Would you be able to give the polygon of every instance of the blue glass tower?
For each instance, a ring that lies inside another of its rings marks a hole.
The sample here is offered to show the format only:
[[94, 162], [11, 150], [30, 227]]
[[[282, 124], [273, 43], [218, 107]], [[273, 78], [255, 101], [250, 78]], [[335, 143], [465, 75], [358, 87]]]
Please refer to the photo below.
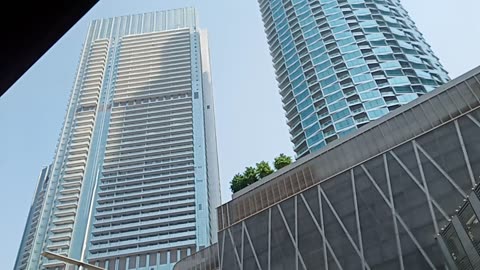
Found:
[[300, 157], [318, 149], [340, 137], [385, 114], [448, 81], [449, 77], [405, 10], [401, 5], [399, 0], [259, 0], [260, 7], [288, 123], [295, 152]]
[[108, 269], [169, 270], [179, 259], [215, 242], [217, 236], [216, 207], [220, 205], [220, 194], [212, 86], [211, 82], [207, 33], [197, 28], [197, 15], [193, 8], [179, 9], [95, 20], [90, 25], [81, 55], [78, 70], [53, 164], [42, 172], [41, 181], [28, 219], [15, 270], [49, 269], [54, 270], [72, 269], [63, 262], [44, 258], [40, 254], [45, 250]]

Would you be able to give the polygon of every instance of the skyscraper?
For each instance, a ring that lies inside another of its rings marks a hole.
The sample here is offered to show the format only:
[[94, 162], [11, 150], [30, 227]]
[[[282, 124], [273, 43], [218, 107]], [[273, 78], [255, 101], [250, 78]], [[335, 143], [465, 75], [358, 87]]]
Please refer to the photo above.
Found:
[[95, 20], [90, 25], [81, 55], [77, 76], [74, 84], [54, 161], [50, 169], [42, 172], [38, 190], [45, 193], [36, 195], [33, 205], [41, 204], [39, 214], [33, 206], [26, 226], [25, 234], [34, 233], [23, 238], [15, 269], [64, 269], [64, 263], [39, 257], [40, 251], [49, 251], [111, 269], [171, 269], [176, 260], [216, 241], [217, 226], [215, 209], [220, 203], [220, 192], [216, 143], [213, 98], [210, 72], [207, 33], [197, 28], [197, 17], [194, 8], [180, 9]]
[[318, 149], [340, 137], [354, 130], [448, 81], [449, 77], [405, 10], [401, 5], [399, 0], [259, 0], [260, 7], [288, 123], [295, 152], [300, 157]]

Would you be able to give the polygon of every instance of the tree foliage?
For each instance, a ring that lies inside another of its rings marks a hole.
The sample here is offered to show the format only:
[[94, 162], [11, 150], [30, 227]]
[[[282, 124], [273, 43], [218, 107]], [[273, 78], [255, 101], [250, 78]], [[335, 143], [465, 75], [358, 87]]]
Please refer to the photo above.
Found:
[[271, 168], [269, 163], [265, 161], [262, 161], [256, 164], [256, 168], [257, 174], [259, 179], [261, 179], [274, 172], [275, 171]]
[[244, 170], [243, 176], [245, 180], [247, 186], [252, 184], [257, 181], [258, 181], [257, 173], [255, 168], [253, 167], [246, 167], [245, 172]]
[[[256, 167], [251, 167], [253, 166], [246, 167], [244, 172], [236, 174], [232, 179], [230, 183], [230, 188], [234, 193], [252, 184], [274, 172], [269, 163], [265, 161], [260, 161], [262, 162], [256, 163]], [[292, 158], [283, 154], [281, 154], [274, 159], [274, 169], [278, 170], [292, 163]]]
[[242, 174], [236, 174], [233, 178], [230, 183], [230, 187], [232, 191], [232, 192], [236, 192], [246, 187], [246, 183]]
[[282, 153], [277, 157], [274, 160], [274, 166], [276, 170], [278, 170], [292, 163], [292, 159], [290, 156], [286, 156], [286, 155]]

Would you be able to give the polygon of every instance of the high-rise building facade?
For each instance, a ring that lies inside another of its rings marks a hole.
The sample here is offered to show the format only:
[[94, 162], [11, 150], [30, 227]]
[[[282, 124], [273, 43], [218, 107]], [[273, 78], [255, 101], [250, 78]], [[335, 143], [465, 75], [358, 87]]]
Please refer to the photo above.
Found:
[[24, 253], [33, 254], [25, 264], [17, 263], [15, 270], [34, 269], [65, 269], [65, 263], [46, 259], [39, 255], [41, 251], [53, 252], [109, 269], [171, 269], [176, 261], [216, 241], [217, 227], [215, 208], [220, 204], [220, 191], [215, 129], [214, 108], [207, 39], [207, 33], [197, 28], [197, 16], [193, 7], [172, 10], [95, 20], [90, 25], [81, 55], [78, 71], [53, 164], [47, 173], [48, 183], [41, 190], [47, 194], [41, 197], [42, 211], [38, 215], [31, 211], [25, 233], [30, 233], [33, 220], [38, 220], [38, 227], [33, 232], [35, 241], [30, 244], [24, 236], [18, 260], [22, 260]]
[[299, 158], [322, 147], [338, 138], [387, 113], [448, 81], [449, 77], [405, 10], [401, 5], [399, 0], [259, 0], [260, 7], [280, 90], [294, 149]]

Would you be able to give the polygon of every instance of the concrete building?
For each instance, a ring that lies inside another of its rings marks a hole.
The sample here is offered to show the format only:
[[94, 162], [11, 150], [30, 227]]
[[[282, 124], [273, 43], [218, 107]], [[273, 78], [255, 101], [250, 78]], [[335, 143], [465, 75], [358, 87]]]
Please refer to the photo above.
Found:
[[[175, 265], [175, 270], [206, 269], [250, 270], [255, 269], [271, 270], [286, 269], [389, 269], [446, 269], [450, 264], [444, 256], [445, 250], [437, 236], [455, 213], [457, 208], [480, 180], [480, 70], [479, 66], [473, 70], [371, 123], [259, 181], [234, 194], [232, 200], [217, 209], [219, 226], [218, 244], [184, 259]], [[471, 220], [472, 209], [463, 220]], [[478, 241], [475, 233], [475, 248]]]
[[399, 0], [321, 0], [317, 1], [297, 0], [258, 0], [275, 69], [293, 145], [298, 157], [302, 157], [321, 148], [339, 138], [432, 90], [449, 80], [448, 75], [401, 4]]
[[[113, 270], [136, 269], [170, 269], [177, 260], [217, 241], [217, 225], [215, 209], [220, 203], [220, 197], [213, 100], [207, 33], [198, 28], [196, 11], [192, 8], [178, 9], [95, 20], [91, 24], [82, 50], [78, 69], [54, 161], [50, 171], [38, 227], [34, 232], [33, 252], [27, 264], [17, 264], [15, 270], [32, 269], [65, 269], [64, 263], [40, 257], [39, 251], [50, 251]], [[22, 261], [29, 245], [29, 236], [22, 241], [18, 262]], [[33, 221], [29, 218], [25, 234], [30, 233]]]

